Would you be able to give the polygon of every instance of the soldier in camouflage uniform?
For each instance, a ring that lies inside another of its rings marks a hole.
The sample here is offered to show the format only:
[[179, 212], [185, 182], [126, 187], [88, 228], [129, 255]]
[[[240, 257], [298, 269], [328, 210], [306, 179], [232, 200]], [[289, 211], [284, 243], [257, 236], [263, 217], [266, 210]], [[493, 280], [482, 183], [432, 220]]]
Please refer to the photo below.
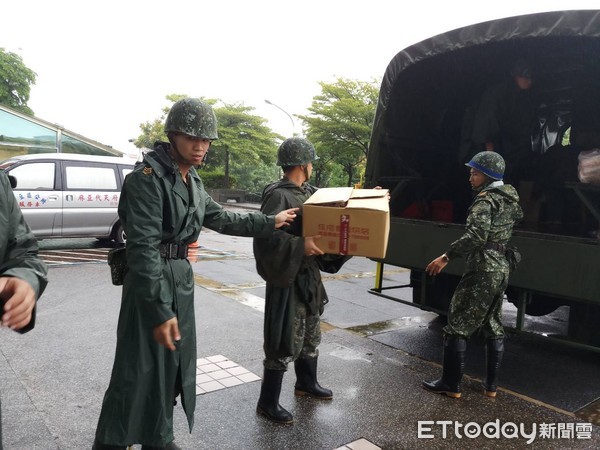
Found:
[[504, 348], [502, 318], [502, 303], [509, 276], [509, 263], [505, 255], [506, 245], [511, 237], [513, 226], [522, 216], [518, 195], [513, 186], [504, 184], [502, 180], [505, 169], [505, 162], [499, 154], [491, 151], [477, 153], [466, 165], [470, 167], [470, 183], [477, 193], [469, 210], [465, 234], [452, 244], [446, 253], [432, 261], [426, 268], [428, 274], [435, 276], [454, 258], [466, 256], [466, 270], [458, 285], [451, 301], [448, 316], [448, 324], [444, 329], [444, 356], [442, 377], [434, 381], [423, 381], [423, 388], [458, 399], [461, 395], [460, 384], [463, 373], [467, 339], [477, 330], [481, 330], [486, 338], [486, 377], [484, 387], [486, 396], [495, 397], [497, 375]]
[[[294, 393], [299, 396], [307, 395], [317, 399], [328, 400], [332, 398], [332, 391], [320, 386], [316, 377], [318, 352], [317, 347], [321, 341], [320, 316], [328, 299], [322, 282], [319, 269], [327, 270], [323, 264], [339, 262], [341, 266], [345, 259], [332, 255], [324, 255], [315, 243], [316, 237], [302, 237], [301, 210], [292, 226], [277, 231], [269, 238], [254, 238], [254, 251], [258, 273], [267, 281], [264, 330], [264, 375], [256, 412], [278, 423], [292, 423], [293, 416], [278, 403], [283, 376], [288, 364], [293, 361], [297, 378]], [[278, 149], [278, 165], [282, 166], [284, 174], [282, 179], [265, 187], [261, 209], [264, 214], [274, 214], [285, 209], [299, 207], [317, 190], [308, 183], [312, 170], [312, 161], [318, 159], [313, 144], [302, 138], [294, 137], [285, 140]]]

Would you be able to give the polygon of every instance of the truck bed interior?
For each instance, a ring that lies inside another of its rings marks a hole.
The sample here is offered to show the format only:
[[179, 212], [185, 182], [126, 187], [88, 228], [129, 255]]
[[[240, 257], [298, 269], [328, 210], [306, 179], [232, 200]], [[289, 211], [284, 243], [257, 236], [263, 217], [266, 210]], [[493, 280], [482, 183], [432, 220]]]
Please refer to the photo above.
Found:
[[465, 125], [472, 110], [487, 89], [508, 79], [515, 61], [526, 60], [534, 70], [532, 96], [536, 118], [531, 123], [529, 165], [516, 184], [526, 216], [518, 227], [521, 231], [598, 240], [600, 213], [600, 185], [581, 182], [578, 176], [578, 157], [581, 152], [600, 148], [600, 11], [559, 11], [496, 20], [445, 33], [411, 46], [399, 53], [391, 62], [384, 76], [367, 165], [366, 185], [380, 185], [392, 191], [390, 207], [393, 217], [463, 224], [472, 195], [468, 180], [468, 169], [463, 165], [473, 155], [465, 150]]

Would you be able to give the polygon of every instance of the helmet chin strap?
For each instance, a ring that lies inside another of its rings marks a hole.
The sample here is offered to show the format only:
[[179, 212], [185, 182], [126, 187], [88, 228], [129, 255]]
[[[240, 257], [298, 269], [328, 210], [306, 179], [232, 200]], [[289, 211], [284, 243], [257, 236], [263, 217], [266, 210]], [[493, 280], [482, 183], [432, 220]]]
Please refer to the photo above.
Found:
[[184, 159], [178, 149], [176, 144], [175, 143], [174, 139], [171, 138], [171, 136], [168, 136], [169, 141], [171, 148], [170, 154], [177, 164], [184, 162]]
[[177, 161], [182, 160], [181, 155], [178, 150], [174, 140], [169, 137], [169, 140], [171, 148], [172, 151], [170, 152], [172, 157]]

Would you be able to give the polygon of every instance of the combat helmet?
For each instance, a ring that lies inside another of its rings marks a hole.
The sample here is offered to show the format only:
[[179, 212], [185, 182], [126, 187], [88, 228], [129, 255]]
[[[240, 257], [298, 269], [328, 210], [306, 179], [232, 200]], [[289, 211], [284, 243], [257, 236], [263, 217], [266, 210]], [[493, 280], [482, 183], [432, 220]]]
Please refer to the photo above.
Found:
[[505, 168], [505, 161], [499, 153], [492, 151], [485, 151], [475, 154], [472, 159], [467, 163], [465, 165], [481, 172], [491, 178], [498, 181], [503, 179]]
[[307, 139], [296, 137], [285, 139], [279, 147], [277, 157], [277, 165], [285, 167], [288, 167], [305, 165], [311, 162], [319, 159], [316, 153], [314, 146]]
[[518, 59], [512, 67], [510, 72], [511, 76], [516, 76], [531, 79], [533, 79], [534, 75], [534, 71], [530, 63], [524, 59]]
[[210, 105], [195, 98], [185, 98], [176, 102], [172, 107], [167, 116], [164, 129], [165, 133], [174, 132], [182, 133], [190, 136], [202, 139], [214, 140], [218, 139], [216, 115]]

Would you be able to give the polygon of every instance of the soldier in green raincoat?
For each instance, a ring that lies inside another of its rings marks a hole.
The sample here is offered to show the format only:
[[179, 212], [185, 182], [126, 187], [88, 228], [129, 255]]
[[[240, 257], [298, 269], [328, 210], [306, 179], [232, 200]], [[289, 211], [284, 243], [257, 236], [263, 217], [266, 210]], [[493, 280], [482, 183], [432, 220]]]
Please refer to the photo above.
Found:
[[497, 152], [485, 151], [475, 155], [466, 165], [470, 167], [470, 183], [477, 193], [469, 210], [465, 234], [452, 244], [446, 253], [432, 261], [426, 268], [428, 274], [435, 276], [454, 258], [466, 256], [466, 270], [458, 285], [451, 301], [448, 316], [448, 324], [444, 329], [444, 353], [442, 378], [434, 381], [423, 381], [423, 388], [458, 399], [461, 395], [460, 384], [463, 373], [467, 339], [477, 330], [481, 330], [486, 338], [486, 376], [484, 382], [485, 395], [495, 398], [497, 387], [497, 375], [504, 350], [502, 318], [502, 304], [509, 277], [509, 262], [507, 258], [507, 244], [512, 234], [513, 225], [523, 217], [518, 195], [514, 187], [502, 182], [505, 166], [504, 160]]
[[[12, 191], [8, 175], [0, 169], [0, 297], [2, 304], [2, 326], [10, 328], [21, 333], [27, 332], [34, 328], [35, 322], [35, 309], [36, 301], [43, 292], [47, 284], [47, 267], [38, 256], [38, 248], [37, 241], [23, 217]], [[2, 446], [1, 420], [0, 422], [0, 450]]]
[[196, 396], [195, 385], [197, 360], [194, 306], [194, 281], [192, 267], [186, 258], [188, 245], [196, 241], [203, 226], [225, 234], [245, 236], [266, 236], [294, 219], [295, 210], [287, 210], [271, 217], [260, 213], [239, 214], [226, 211], [207, 194], [195, 168], [201, 164], [213, 140], [218, 139], [216, 116], [209, 105], [196, 99], [187, 98], [174, 103], [167, 117], [164, 127], [170, 142], [157, 142], [154, 148], [125, 180], [118, 208], [119, 216], [127, 236], [126, 253], [128, 268], [124, 278], [122, 300], [117, 332], [117, 346], [111, 380], [105, 395], [96, 433], [94, 449], [124, 449], [127, 445], [142, 444], [143, 449], [179, 448], [173, 443], [173, 411], [175, 398], [179, 395], [191, 432], [193, 425]]
[[[277, 231], [270, 237], [254, 239], [254, 251], [258, 272], [266, 282], [264, 334], [264, 375], [256, 412], [278, 423], [293, 423], [293, 416], [279, 404], [282, 380], [288, 364], [293, 361], [297, 379], [294, 392], [299, 396], [307, 395], [317, 399], [328, 400], [332, 398], [332, 391], [319, 385], [316, 374], [317, 370], [318, 346], [321, 340], [320, 317], [328, 300], [321, 278], [320, 271], [336, 272], [348, 258], [335, 255], [324, 255], [315, 242], [318, 237], [302, 237], [301, 212], [292, 226]], [[282, 166], [284, 174], [281, 180], [269, 185], [264, 189], [261, 211], [266, 214], [274, 214], [285, 209], [299, 207], [317, 190], [308, 183], [312, 170], [312, 162], [318, 158], [313, 145], [304, 138], [294, 137], [285, 140], [278, 149], [278, 165]]]

